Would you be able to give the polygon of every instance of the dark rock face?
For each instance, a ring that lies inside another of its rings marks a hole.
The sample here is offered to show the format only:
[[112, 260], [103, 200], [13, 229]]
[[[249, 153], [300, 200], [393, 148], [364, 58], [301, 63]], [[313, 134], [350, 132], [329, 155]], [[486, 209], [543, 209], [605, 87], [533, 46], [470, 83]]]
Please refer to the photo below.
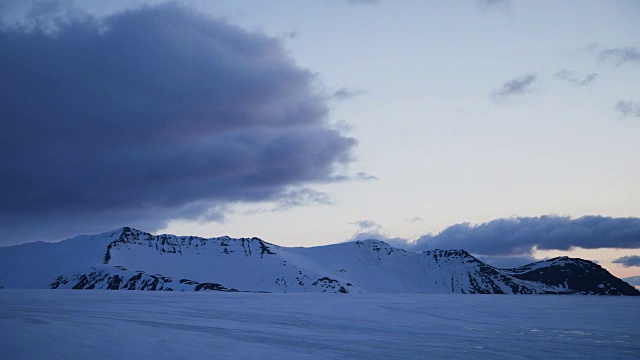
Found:
[[[505, 274], [499, 269], [493, 267], [479, 260], [464, 250], [443, 250], [437, 249], [423, 252], [423, 256], [429, 258], [439, 266], [465, 266], [466, 271], [452, 275], [452, 291], [471, 294], [534, 294], [538, 292], [532, 287], [528, 287], [510, 276]], [[456, 289], [453, 284], [464, 282], [467, 280], [469, 285], [466, 289]], [[464, 277], [467, 279], [461, 279], [458, 277]]]
[[526, 265], [518, 268], [506, 270], [515, 278], [527, 281], [533, 281], [551, 286], [566, 289], [563, 293], [572, 294], [620, 295], [637, 296], [640, 292], [632, 286], [611, 274], [599, 265], [589, 261], [577, 258], [558, 257], [551, 259]]
[[[395, 248], [384, 242], [376, 240], [367, 240], [315, 248], [287, 248], [267, 243], [256, 237], [234, 239], [227, 237], [206, 239], [194, 236], [154, 235], [127, 227], [102, 235], [101, 245], [93, 250], [91, 260], [64, 272], [47, 270], [43, 279], [50, 289], [85, 289], [171, 291], [212, 291], [305, 292], [350, 293], [376, 292], [492, 294], [573, 294], [638, 296], [640, 291], [614, 276], [597, 264], [582, 259], [562, 257], [542, 261], [511, 269], [495, 268], [479, 260], [464, 250], [430, 250], [419, 254]], [[15, 270], [11, 267], [2, 271], [8, 274]], [[82, 260], [85, 252], [77, 252]], [[0, 287], [6, 286], [5, 279]]]
[[219, 284], [213, 283], [200, 283], [195, 286], [194, 291], [209, 290], [213, 291], [232, 292], [238, 292], [238, 290], [234, 289], [230, 289], [223, 286]]
[[[454, 262], [458, 264], [469, 264], [470, 271], [465, 273], [468, 277], [469, 288], [460, 290], [464, 293], [485, 294], [573, 294], [596, 295], [616, 295], [639, 296], [640, 292], [632, 286], [611, 274], [606, 270], [593, 262], [577, 258], [560, 257], [548, 260], [537, 262], [513, 269], [503, 269], [495, 268], [477, 259], [464, 250], [426, 250], [423, 255], [443, 264]], [[456, 291], [452, 287], [452, 293]]]
[[134, 229], [128, 227], [124, 227], [120, 236], [108, 245], [104, 258], [104, 264], [108, 264], [111, 259], [111, 251], [116, 250], [125, 250], [131, 247], [138, 246], [145, 246], [149, 248], [153, 248], [161, 253], [169, 255], [175, 254], [182, 255], [185, 249], [196, 250], [210, 247], [213, 245], [221, 247], [219, 252], [225, 254], [240, 253], [246, 256], [260, 256], [261, 259], [266, 255], [277, 255], [274, 250], [277, 246], [266, 242], [256, 237], [235, 239], [224, 237], [207, 239], [200, 237], [194, 236], [156, 235]]
[[71, 279], [61, 276], [57, 277], [50, 285], [50, 289], [68, 288], [79, 289], [131, 290], [154, 291], [174, 291], [178, 290], [199, 291], [206, 290], [228, 292], [238, 292], [238, 290], [232, 288], [228, 288], [216, 283], [200, 283], [194, 280], [182, 279], [175, 283], [172, 278], [163, 276], [158, 274], [150, 274], [140, 271], [134, 271], [121, 267], [113, 267], [120, 274], [115, 274], [111, 273], [110, 269], [100, 269], [92, 268], [91, 272], [84, 274], [79, 273], [74, 275]]

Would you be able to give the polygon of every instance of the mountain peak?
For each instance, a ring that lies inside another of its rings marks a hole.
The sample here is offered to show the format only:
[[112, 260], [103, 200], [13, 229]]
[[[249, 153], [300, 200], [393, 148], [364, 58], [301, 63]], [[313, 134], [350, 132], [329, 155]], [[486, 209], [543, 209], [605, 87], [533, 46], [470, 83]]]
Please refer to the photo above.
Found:
[[461, 249], [434, 249], [432, 250], [427, 250], [422, 253], [425, 256], [435, 258], [433, 259], [437, 261], [442, 258], [453, 258], [466, 259], [470, 261], [475, 261], [480, 262], [476, 258], [466, 251]]
[[393, 247], [384, 241], [371, 238], [372, 239], [358, 240], [352, 242], [359, 246], [365, 245], [370, 246], [376, 245], [378, 246], [389, 247]]
[[639, 292], [598, 265], [586, 260], [561, 257], [538, 262], [514, 269], [498, 269], [484, 263], [462, 249], [433, 249], [420, 254], [397, 249], [383, 241], [373, 239], [309, 248], [287, 248], [268, 243], [257, 237], [233, 239], [227, 236], [206, 239], [198, 236], [155, 235], [126, 226], [111, 232], [77, 237], [57, 243], [36, 243], [0, 248], [0, 288], [55, 288], [100, 289], [252, 291], [269, 292], [405, 293], [576, 294], [638, 295]]

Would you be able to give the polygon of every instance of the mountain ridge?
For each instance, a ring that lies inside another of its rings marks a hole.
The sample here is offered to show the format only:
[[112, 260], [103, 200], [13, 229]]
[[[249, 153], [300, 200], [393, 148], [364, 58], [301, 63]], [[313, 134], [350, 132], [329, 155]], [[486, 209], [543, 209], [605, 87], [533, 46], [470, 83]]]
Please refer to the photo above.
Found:
[[416, 253], [396, 248], [382, 241], [372, 239], [306, 248], [278, 246], [256, 237], [247, 238], [180, 236], [169, 234], [154, 235], [127, 226], [113, 231], [94, 235], [83, 235], [56, 243], [32, 243], [0, 248], [0, 288], [108, 289], [183, 291], [320, 292], [347, 293], [453, 293], [490, 294], [569, 294], [640, 295], [634, 287], [617, 278], [598, 265], [586, 260], [562, 257], [541, 261], [511, 269], [501, 269], [486, 264], [464, 250], [437, 249]]

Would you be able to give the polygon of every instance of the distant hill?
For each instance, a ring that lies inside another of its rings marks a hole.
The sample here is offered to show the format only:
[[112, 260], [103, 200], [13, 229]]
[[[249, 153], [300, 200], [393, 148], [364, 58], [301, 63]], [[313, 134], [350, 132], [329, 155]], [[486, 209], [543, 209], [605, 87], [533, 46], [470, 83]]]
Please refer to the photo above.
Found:
[[640, 276], [633, 276], [629, 277], [622, 278], [622, 280], [623, 280], [629, 284], [637, 288], [639, 288], [640, 286]]
[[103, 289], [121, 290], [190, 291], [212, 290], [217, 291], [369, 293], [454, 293], [477, 294], [567, 294], [640, 295], [634, 287], [617, 278], [595, 263], [581, 259], [562, 257], [538, 262], [512, 269], [499, 269], [482, 262], [463, 250], [432, 250], [416, 253], [395, 248], [382, 241], [370, 240], [307, 248], [277, 246], [256, 238], [204, 238], [192, 236], [154, 235], [127, 227], [105, 233], [81, 236], [56, 243], [39, 242], [0, 248], [0, 288]]

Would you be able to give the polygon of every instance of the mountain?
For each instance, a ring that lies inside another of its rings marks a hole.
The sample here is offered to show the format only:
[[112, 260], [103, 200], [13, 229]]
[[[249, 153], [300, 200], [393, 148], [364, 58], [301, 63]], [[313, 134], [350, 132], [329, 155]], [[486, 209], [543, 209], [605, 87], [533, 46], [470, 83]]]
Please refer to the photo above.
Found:
[[127, 227], [106, 233], [81, 236], [57, 243], [39, 242], [0, 248], [0, 288], [105, 289], [184, 291], [212, 290], [217, 291], [371, 293], [452, 293], [495, 294], [571, 294], [640, 295], [639, 291], [591, 261], [562, 257], [538, 262], [514, 269], [498, 269], [482, 262], [463, 250], [432, 250], [416, 253], [395, 248], [382, 241], [370, 240], [307, 248], [278, 246], [254, 237], [237, 239], [225, 237], [207, 239], [193, 236], [155, 235]]
[[622, 278], [622, 280], [633, 286], [638, 287], [640, 286], [640, 276], [633, 276], [629, 277]]

